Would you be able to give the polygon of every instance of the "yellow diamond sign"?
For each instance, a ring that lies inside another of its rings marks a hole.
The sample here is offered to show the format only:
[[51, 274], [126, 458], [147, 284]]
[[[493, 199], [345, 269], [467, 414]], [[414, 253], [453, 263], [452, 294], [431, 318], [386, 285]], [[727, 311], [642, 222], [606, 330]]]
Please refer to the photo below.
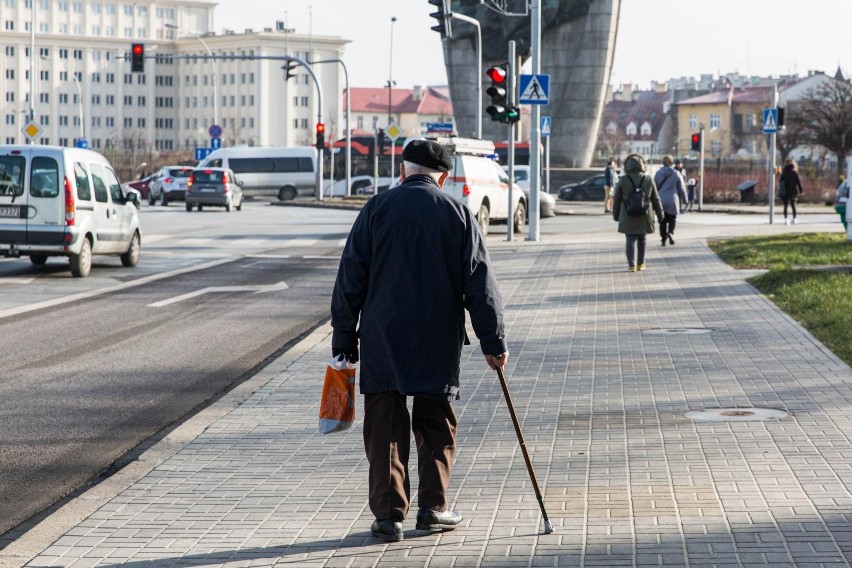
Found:
[[42, 132], [41, 128], [33, 121], [30, 121], [23, 127], [22, 132], [25, 134], [29, 140], [33, 140], [39, 136]]
[[396, 140], [402, 133], [402, 131], [398, 124], [391, 122], [385, 130], [386, 134], [392, 140]]

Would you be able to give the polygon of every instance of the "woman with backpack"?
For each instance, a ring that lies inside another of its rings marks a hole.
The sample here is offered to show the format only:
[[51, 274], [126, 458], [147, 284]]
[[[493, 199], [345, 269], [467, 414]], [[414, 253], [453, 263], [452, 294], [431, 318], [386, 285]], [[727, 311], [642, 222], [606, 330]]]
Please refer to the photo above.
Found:
[[788, 218], [788, 206], [791, 206], [792, 216], [792, 223], [797, 225], [797, 214], [796, 205], [798, 197], [803, 193], [803, 191], [796, 161], [789, 158], [786, 162], [780, 177], [778, 195], [783, 201], [783, 209], [785, 224], [789, 225], [790, 221]]
[[626, 235], [626, 252], [629, 273], [645, 270], [646, 235], [655, 233], [655, 218], [662, 223], [663, 212], [659, 194], [652, 178], [645, 173], [647, 169], [645, 160], [639, 154], [631, 154], [624, 161], [624, 175], [619, 178], [614, 193], [613, 219], [618, 222], [618, 231]]

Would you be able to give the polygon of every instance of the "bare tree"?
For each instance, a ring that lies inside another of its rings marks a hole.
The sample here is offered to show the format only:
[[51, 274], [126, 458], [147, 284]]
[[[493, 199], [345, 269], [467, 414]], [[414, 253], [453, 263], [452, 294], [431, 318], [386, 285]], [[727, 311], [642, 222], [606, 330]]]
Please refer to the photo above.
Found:
[[791, 156], [793, 150], [806, 144], [809, 142], [809, 136], [807, 130], [807, 125], [804, 121], [802, 115], [801, 107], [802, 101], [791, 101], [785, 110], [785, 114], [784, 127], [777, 132], [776, 139], [776, 144], [782, 162]]
[[842, 80], [834, 80], [823, 84], [805, 94], [797, 108], [798, 117], [801, 121], [807, 142], [820, 146], [833, 153], [837, 159], [837, 176], [845, 173], [846, 158], [852, 151], [852, 138], [849, 134], [852, 130], [852, 84]]

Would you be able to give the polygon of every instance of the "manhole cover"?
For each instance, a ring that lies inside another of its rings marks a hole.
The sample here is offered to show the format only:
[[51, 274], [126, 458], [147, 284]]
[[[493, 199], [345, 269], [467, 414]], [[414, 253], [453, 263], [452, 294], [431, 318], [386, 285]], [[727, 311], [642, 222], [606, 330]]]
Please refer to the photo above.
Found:
[[726, 422], [749, 421], [758, 421], [780, 419], [788, 416], [788, 412], [776, 409], [759, 408], [722, 408], [718, 409], [708, 409], [700, 411], [692, 411], [685, 413], [685, 416], [693, 420], [704, 421]]
[[647, 330], [643, 333], [653, 335], [693, 335], [710, 333], [714, 330], [703, 328], [670, 328], [668, 329], [657, 329]]

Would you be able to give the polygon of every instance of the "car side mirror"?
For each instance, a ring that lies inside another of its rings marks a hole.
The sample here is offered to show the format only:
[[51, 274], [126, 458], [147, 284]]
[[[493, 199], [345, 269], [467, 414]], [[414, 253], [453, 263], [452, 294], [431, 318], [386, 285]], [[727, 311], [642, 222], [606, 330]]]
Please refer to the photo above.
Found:
[[236, 182], [238, 186], [242, 188], [244, 186], [244, 182], [242, 181], [238, 181]]

